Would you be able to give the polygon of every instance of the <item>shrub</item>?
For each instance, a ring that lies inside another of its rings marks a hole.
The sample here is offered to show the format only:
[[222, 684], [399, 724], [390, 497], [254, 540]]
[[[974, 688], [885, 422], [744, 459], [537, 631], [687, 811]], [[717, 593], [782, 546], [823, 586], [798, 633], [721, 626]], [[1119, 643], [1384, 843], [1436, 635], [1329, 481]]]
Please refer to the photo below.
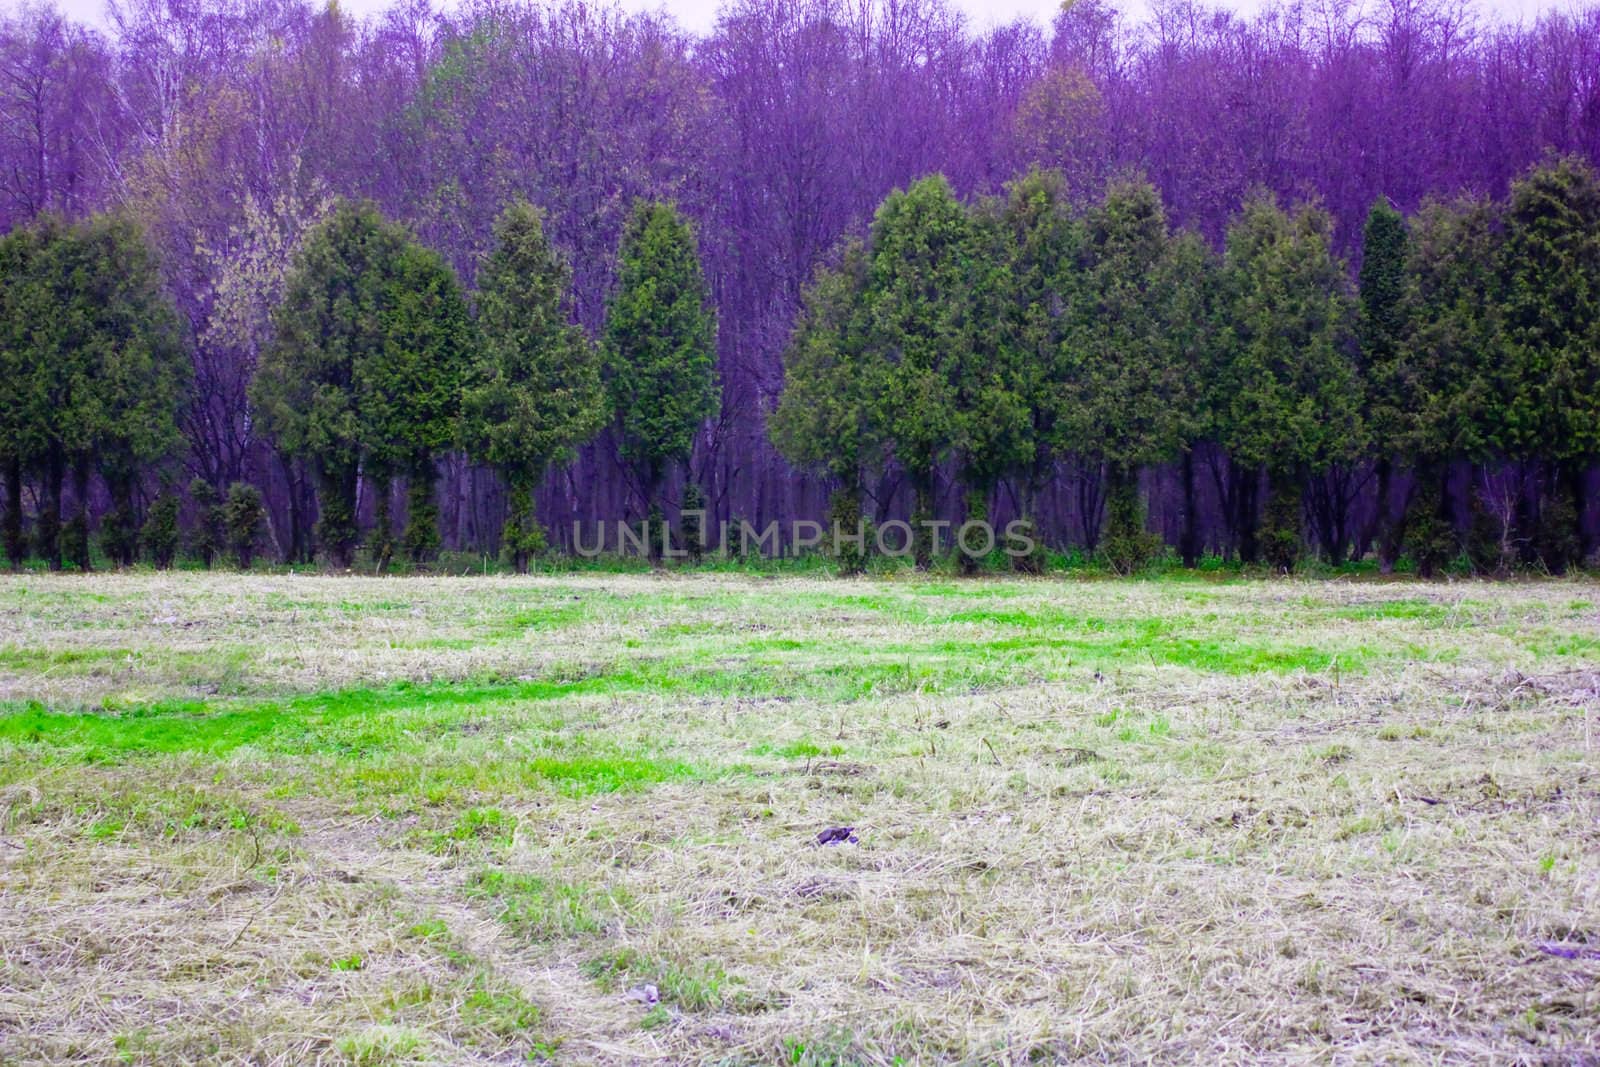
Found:
[[222, 550], [225, 539], [223, 512], [220, 497], [213, 485], [204, 479], [196, 477], [190, 484], [189, 492], [196, 508], [196, 519], [191, 542], [191, 547], [194, 554], [208, 570], [217, 555]]
[[249, 483], [237, 482], [230, 487], [226, 501], [222, 506], [222, 520], [229, 549], [240, 570], [249, 570], [252, 565], [256, 547], [264, 531], [265, 512], [261, 492]]
[[545, 553], [548, 546], [546, 531], [536, 518], [532, 490], [523, 486], [511, 489], [507, 518], [502, 531], [502, 553], [519, 574], [527, 574], [529, 558]]
[[139, 546], [139, 530], [132, 511], [124, 507], [115, 507], [102, 518], [100, 537], [102, 551], [115, 566], [130, 566], [137, 558]]
[[180, 503], [176, 495], [169, 491], [165, 491], [151, 504], [141, 533], [144, 545], [152, 563], [159, 569], [167, 569], [172, 566], [180, 539], [179, 517]]
[[92, 568], [88, 520], [81, 508], [62, 528], [62, 551], [67, 562], [86, 572]]
[[1145, 529], [1145, 516], [1136, 481], [1110, 491], [1106, 504], [1107, 514], [1106, 530], [1101, 540], [1100, 551], [1103, 559], [1117, 574], [1126, 576], [1147, 567], [1157, 557], [1162, 547], [1161, 539]]
[[1564, 484], [1557, 484], [1543, 500], [1532, 540], [1536, 559], [1550, 574], [1561, 574], [1580, 561], [1582, 550], [1577, 534], [1578, 518], [1571, 490]]
[[1263, 513], [1261, 533], [1261, 553], [1268, 565], [1277, 573], [1288, 574], [1293, 572], [1299, 560], [1302, 544], [1302, 495], [1298, 484], [1275, 480]]
[[1416, 565], [1418, 574], [1425, 578], [1432, 577], [1445, 568], [1458, 553], [1458, 542], [1452, 525], [1443, 513], [1442, 496], [1437, 486], [1420, 490], [1402, 518], [1401, 539]]

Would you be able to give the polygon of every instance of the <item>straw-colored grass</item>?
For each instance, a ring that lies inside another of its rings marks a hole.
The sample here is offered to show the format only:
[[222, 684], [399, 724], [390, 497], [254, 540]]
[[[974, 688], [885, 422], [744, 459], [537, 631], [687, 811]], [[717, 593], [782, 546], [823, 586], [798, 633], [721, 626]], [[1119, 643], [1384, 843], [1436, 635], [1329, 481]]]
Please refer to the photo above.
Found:
[[[1584, 582], [1449, 584], [751, 579], [725, 576], [408, 579], [134, 575], [0, 578], [0, 1062], [811, 1064], [1135, 1062], [1578, 1062], [1600, 1058], [1600, 590]], [[827, 827], [853, 827], [856, 842], [816, 846]]]

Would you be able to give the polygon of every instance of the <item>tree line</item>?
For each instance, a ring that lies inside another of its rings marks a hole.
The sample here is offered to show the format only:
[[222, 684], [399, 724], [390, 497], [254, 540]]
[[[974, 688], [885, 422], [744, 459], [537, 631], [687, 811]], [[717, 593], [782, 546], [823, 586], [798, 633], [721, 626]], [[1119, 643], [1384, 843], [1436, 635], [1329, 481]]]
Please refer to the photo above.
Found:
[[[671, 203], [638, 201], [618, 249], [618, 280], [598, 346], [570, 319], [569, 267], [545, 236], [540, 211], [519, 200], [502, 211], [470, 297], [447, 262], [367, 202], [342, 202], [309, 230], [293, 255], [250, 388], [253, 415], [268, 440], [315, 475], [315, 528], [296, 514], [287, 557], [310, 560], [318, 549], [333, 566], [350, 567], [362, 542], [381, 571], [399, 550], [419, 564], [435, 558], [440, 546], [434, 488], [438, 456], [457, 449], [494, 469], [511, 490], [502, 543], [519, 571], [546, 546], [532, 492], [548, 471], [610, 423], [620, 442], [620, 458], [636, 471], [651, 518], [660, 516], [660, 485], [719, 403], [714, 354], [715, 324], [691, 228]], [[6, 478], [5, 550], [14, 568], [33, 550], [53, 568], [91, 568], [91, 478], [98, 476], [112, 501], [97, 530], [105, 556], [119, 566], [133, 563], [143, 547], [156, 566], [171, 566], [178, 542], [179, 497], [172, 477], [190, 365], [177, 318], [142, 234], [120, 217], [98, 216], [75, 226], [47, 218], [0, 237], [0, 459]], [[202, 478], [190, 485], [193, 552], [208, 565], [224, 548], [248, 569], [266, 528], [263, 498], [257, 487], [237, 481], [222, 495]], [[404, 480], [406, 499], [404, 529], [396, 530], [391, 511], [396, 482]], [[365, 485], [376, 514], [369, 530], [361, 529], [358, 494]], [[75, 514], [62, 522], [63, 483], [71, 477]], [[142, 520], [134, 501], [140, 485], [156, 487]], [[30, 483], [39, 491], [30, 525], [22, 493]]]
[[[958, 486], [964, 518], [984, 520], [998, 507], [1029, 520], [1065, 458], [1096, 473], [1078, 540], [1121, 572], [1144, 566], [1164, 547], [1146, 527], [1140, 472], [1176, 466], [1183, 501], [1176, 552], [1186, 566], [1198, 564], [1201, 467], [1216, 479], [1228, 544], [1241, 561], [1292, 571], [1310, 543], [1332, 564], [1370, 548], [1387, 570], [1405, 553], [1425, 575], [1464, 555], [1482, 571], [1534, 564], [1559, 572], [1589, 555], [1588, 481], [1600, 448], [1600, 178], [1583, 160], [1563, 156], [1529, 169], [1502, 198], [1430, 199], [1409, 219], [1383, 198], [1368, 213], [1356, 273], [1335, 253], [1330, 216], [1314, 203], [1285, 208], [1267, 191], [1250, 196], [1228, 224], [1221, 248], [1169, 223], [1161, 195], [1141, 176], [1120, 176], [1084, 205], [1063, 173], [1035, 166], [996, 196], [964, 200], [937, 174], [887, 196], [864, 234], [839, 243], [806, 289], [784, 354], [785, 380], [767, 429], [784, 457], [828, 480], [833, 521], [847, 528], [887, 517], [869, 487], [892, 470], [909, 484], [918, 565], [933, 563], [927, 531], [944, 488]], [[435, 485], [440, 456], [457, 451], [493, 469], [508, 491], [501, 545], [519, 571], [548, 546], [534, 506], [536, 487], [604, 430], [637, 488], [647, 532], [705, 501], [688, 465], [696, 437], [718, 410], [717, 323], [692, 226], [671, 203], [639, 199], [630, 212], [598, 341], [573, 321], [571, 267], [546, 236], [541, 211], [520, 200], [501, 211], [468, 293], [449, 264], [367, 201], [333, 203], [289, 250], [283, 277], [258, 283], [277, 298], [248, 394], [262, 436], [313, 476], [316, 516], [292, 514], [284, 557], [349, 566], [363, 542], [380, 570], [398, 553], [424, 563], [440, 551]], [[32, 548], [53, 567], [90, 565], [92, 478], [110, 501], [94, 531], [111, 562], [171, 564], [178, 543], [180, 420], [192, 384], [186, 338], [145, 238], [123, 215], [70, 224], [47, 217], [0, 238], [0, 464], [6, 476], [5, 549], [15, 567]], [[189, 487], [190, 546], [204, 561], [227, 549], [247, 567], [264, 531], [264, 496], [242, 481], [222, 491], [202, 480]], [[1370, 481], [1377, 503], [1359, 530], [1353, 504]], [[392, 508], [403, 483], [405, 523], [397, 530]], [[361, 493], [373, 502], [363, 531]]]
[[[569, 257], [573, 319], [599, 339], [616, 275], [616, 251], [634, 199], [671, 200], [692, 223], [716, 310], [721, 407], [695, 438], [688, 472], [667, 477], [665, 496], [700, 486], [716, 521], [818, 518], [827, 479], [794, 468], [772, 447], [764, 424], [784, 385], [783, 353], [806, 285], [842, 235], [863, 233], [885, 195], [929, 173], [942, 172], [963, 201], [995, 193], [1034, 164], [1062, 171], [1074, 201], [1096, 201], [1110, 178], [1135, 167], [1159, 189], [1171, 224], [1217, 245], [1250, 189], [1268, 188], [1286, 205], [1315, 197], [1330, 215], [1335, 252], [1357, 264], [1365, 215], [1380, 194], [1413, 217], [1427, 197], [1474, 191], [1503, 200], [1512, 180], [1551, 151], [1600, 161], [1600, 4], [1587, 0], [1521, 19], [1472, 0], [1369, 0], [1263, 4], [1247, 16], [1205, 0], [1136, 5], [1080, 0], [1035, 19], [969, 20], [947, 0], [720, 0], [713, 24], [693, 32], [660, 12], [622, 11], [613, 0], [413, 0], [363, 9], [308, 0], [121, 0], [96, 23], [78, 22], [43, 2], [0, 13], [0, 233], [49, 214], [72, 221], [115, 210], [145, 231], [188, 341], [193, 383], [178, 421], [186, 443], [179, 484], [202, 477], [220, 497], [241, 480], [263, 491], [273, 551], [287, 551], [315, 514], [315, 473], [264, 435], [249, 394], [283, 289], [282, 263], [338, 199], [369, 200], [444, 258], [470, 288], [502, 207], [519, 196], [543, 210], [546, 234]], [[571, 522], [608, 523], [641, 511], [637, 481], [608, 430], [533, 492], [554, 542], [569, 549]], [[449, 549], [495, 548], [509, 494], [502, 479], [455, 450], [436, 471], [441, 538]], [[1100, 468], [1064, 458], [1033, 506], [1051, 538], [1088, 544], [1103, 507]], [[1226, 464], [1202, 447], [1197, 463], [1204, 551], [1233, 551], [1219, 498], [1232, 492]], [[1176, 467], [1143, 476], [1152, 527], [1176, 543], [1183, 495]], [[912, 491], [894, 466], [866, 488], [870, 506], [909, 513]], [[1376, 494], [1367, 481], [1348, 522], [1364, 529]], [[944, 520], [962, 510], [941, 474], [937, 503]], [[1328, 494], [1320, 478], [1310, 488], [1314, 511]]]
[[[1034, 169], [999, 196], [962, 204], [942, 177], [928, 178], [884, 200], [866, 240], [845, 242], [807, 290], [788, 356], [785, 389], [771, 423], [775, 441], [794, 463], [825, 470], [835, 481], [833, 515], [858, 516], [865, 484], [890, 456], [907, 472], [920, 516], [931, 512], [935, 476], [947, 464], [966, 491], [966, 514], [981, 518], [1004, 481], [1024, 517], [1063, 455], [1102, 472], [1104, 529], [1085, 533], [1117, 570], [1138, 568], [1161, 548], [1145, 528], [1138, 471], [1176, 463], [1183, 493], [1177, 550], [1187, 567], [1199, 562], [1196, 453], [1206, 448], [1232, 471], [1221, 494], [1228, 539], [1242, 561], [1291, 571], [1302, 556], [1306, 531], [1330, 563], [1370, 544], [1386, 571], [1406, 552], [1427, 575], [1465, 552], [1482, 571], [1534, 563], [1559, 572], [1589, 555], [1588, 479], [1600, 450], [1600, 179], [1584, 161], [1562, 157], [1537, 166], [1513, 183], [1506, 199], [1430, 199], [1408, 220], [1385, 198], [1370, 208], [1356, 277], [1333, 250], [1330, 216], [1314, 204], [1285, 210], [1269, 192], [1252, 195], [1229, 224], [1220, 253], [1193, 233], [1170, 228], [1159, 193], [1143, 178], [1113, 180], [1099, 201], [1079, 211], [1060, 172]], [[1352, 505], [1368, 478], [1377, 488], [1369, 530], [1351, 529]], [[1464, 465], [1510, 476], [1462, 484]]]

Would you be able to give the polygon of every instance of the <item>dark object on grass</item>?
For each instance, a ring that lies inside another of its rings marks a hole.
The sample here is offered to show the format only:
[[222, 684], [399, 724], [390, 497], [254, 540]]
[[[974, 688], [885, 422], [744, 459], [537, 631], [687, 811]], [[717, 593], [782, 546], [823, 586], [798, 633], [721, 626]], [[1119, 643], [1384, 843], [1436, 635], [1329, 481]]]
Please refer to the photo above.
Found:
[[824, 830], [817, 835], [816, 842], [817, 846], [825, 846], [846, 843], [857, 844], [858, 840], [853, 827], [831, 827]]
[[1600, 960], [1600, 949], [1589, 947], [1584, 947], [1551, 943], [1540, 943], [1535, 946], [1545, 954], [1568, 960]]

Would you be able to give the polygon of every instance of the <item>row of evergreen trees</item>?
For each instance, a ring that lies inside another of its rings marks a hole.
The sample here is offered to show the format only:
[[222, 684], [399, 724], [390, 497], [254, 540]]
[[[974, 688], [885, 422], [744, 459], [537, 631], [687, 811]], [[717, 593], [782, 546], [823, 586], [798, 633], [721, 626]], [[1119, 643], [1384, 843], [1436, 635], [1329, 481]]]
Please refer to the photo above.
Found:
[[[963, 203], [937, 175], [887, 197], [864, 238], [844, 241], [807, 290], [787, 355], [785, 388], [768, 428], [786, 457], [833, 480], [833, 519], [848, 530], [863, 518], [867, 480], [894, 463], [915, 495], [913, 527], [926, 535], [940, 479], [955, 472], [969, 519], [983, 518], [1001, 483], [1012, 485], [1027, 517], [1064, 456], [1103, 475], [1106, 558], [1128, 570], [1158, 551], [1139, 494], [1140, 469], [1177, 462], [1186, 506], [1179, 552], [1190, 566], [1199, 559], [1196, 453], [1226, 455], [1225, 521], [1242, 558], [1292, 570], [1300, 554], [1309, 487], [1342, 486], [1346, 497], [1312, 512], [1313, 526], [1346, 522], [1360, 470], [1377, 480], [1376, 548], [1386, 566], [1408, 550], [1426, 573], [1460, 552], [1462, 503], [1451, 499], [1451, 471], [1465, 464], [1514, 466], [1532, 485], [1476, 544], [1485, 567], [1536, 559], [1557, 570], [1582, 556], [1585, 476], [1600, 453], [1600, 178], [1581, 161], [1559, 158], [1528, 172], [1503, 199], [1432, 201], [1408, 221], [1385, 200], [1371, 209], [1357, 280], [1331, 249], [1329, 218], [1313, 205], [1286, 211], [1265, 194], [1243, 205], [1219, 253], [1194, 234], [1170, 230], [1158, 192], [1134, 177], [1113, 182], [1099, 202], [1079, 211], [1059, 173], [1034, 169], [998, 197]], [[296, 254], [250, 394], [257, 429], [315, 475], [319, 544], [332, 564], [348, 566], [359, 543], [357, 485], [371, 485], [378, 515], [366, 543], [380, 567], [400, 551], [421, 562], [438, 552], [435, 459], [456, 448], [497, 469], [510, 491], [504, 545], [520, 570], [545, 544], [532, 501], [544, 474], [609, 425], [653, 518], [666, 481], [719, 403], [714, 319], [691, 228], [670, 204], [639, 201], [626, 225], [601, 342], [594, 345], [568, 314], [569, 271], [526, 202], [505, 209], [469, 295], [444, 260], [366, 203], [344, 203], [307, 233]], [[71, 225], [48, 218], [0, 238], [0, 469], [5, 477], [4, 550], [17, 566], [32, 545], [55, 566], [90, 564], [90, 483], [97, 475], [112, 501], [99, 528], [104, 552], [120, 565], [138, 556], [137, 490], [176, 455], [190, 371], [184, 335], [141, 234], [116, 216]], [[196, 490], [200, 552], [248, 558], [263, 526], [259, 492]], [[167, 486], [146, 513], [144, 546], [157, 562], [171, 561], [178, 500]], [[391, 486], [402, 478], [409, 494], [403, 531], [390, 520]], [[31, 538], [24, 522], [23, 484], [39, 488]], [[1353, 539], [1341, 529], [1319, 538], [1334, 557]], [[61, 515], [69, 480], [77, 513]]]
[[[256, 424], [285, 455], [304, 460], [317, 482], [319, 543], [332, 564], [348, 567], [360, 541], [356, 494], [362, 478], [372, 487], [378, 515], [367, 546], [381, 568], [400, 550], [422, 562], [439, 550], [434, 484], [436, 457], [456, 447], [498, 470], [511, 491], [504, 543], [520, 570], [545, 543], [534, 513], [534, 491], [548, 470], [612, 421], [623, 453], [652, 509], [673, 464], [687, 459], [696, 433], [718, 406], [714, 319], [690, 226], [670, 204], [640, 201], [622, 236], [616, 287], [599, 347], [569, 320], [569, 268], [546, 240], [538, 210], [519, 202], [502, 212], [471, 299], [445, 261], [367, 203], [344, 203], [306, 235], [273, 316], [273, 340], [263, 354], [250, 391]], [[52, 567], [90, 565], [90, 478], [98, 473], [114, 501], [101, 526], [103, 548], [116, 564], [132, 563], [140, 547], [132, 494], [140, 479], [172, 457], [182, 439], [177, 427], [191, 368], [178, 322], [141, 235], [122, 220], [105, 215], [75, 226], [48, 219], [0, 238], [0, 458], [6, 479], [5, 543], [14, 567], [28, 552], [22, 486], [29, 480], [42, 488], [31, 540]], [[197, 482], [195, 549], [207, 562], [225, 546], [246, 567], [264, 525], [260, 492], [238, 484], [225, 493]], [[144, 547], [157, 564], [170, 564], [176, 542], [177, 498], [165, 487], [145, 517]], [[407, 522], [397, 536], [390, 515], [391, 486], [403, 476], [407, 487]], [[78, 512], [62, 524], [63, 482], [72, 478]]]
[[[1143, 466], [1180, 463], [1186, 519], [1178, 548], [1187, 565], [1197, 561], [1195, 454], [1202, 446], [1223, 452], [1234, 473], [1222, 500], [1241, 558], [1292, 570], [1300, 553], [1308, 487], [1343, 487], [1325, 522], [1346, 523], [1360, 470], [1376, 475], [1378, 554], [1387, 568], [1405, 548], [1427, 573], [1460, 552], [1450, 471], [1461, 463], [1514, 465], [1532, 479], [1507, 523], [1486, 532], [1487, 510], [1476, 496], [1482, 567], [1536, 558], [1556, 570], [1581, 557], [1585, 477], [1600, 451], [1600, 181], [1584, 162], [1559, 158], [1526, 173], [1503, 202], [1471, 197], [1428, 203], [1409, 221], [1384, 200], [1370, 210], [1357, 284], [1331, 247], [1329, 217], [1313, 205], [1287, 212], [1265, 193], [1250, 200], [1232, 222], [1220, 255], [1194, 235], [1169, 231], [1158, 192], [1141, 179], [1118, 180], [1088, 211], [1074, 210], [1061, 175], [1037, 169], [1011, 185], [1006, 196], [963, 205], [941, 177], [927, 178], [882, 203], [866, 240], [847, 241], [809, 287], [787, 359], [785, 390], [769, 427], [790, 460], [835, 479], [834, 517], [853, 526], [868, 478], [892, 456], [910, 477], [920, 518], [932, 512], [936, 476], [952, 466], [966, 491], [968, 517], [981, 517], [999, 482], [1011, 479], [1026, 514], [1062, 456], [1104, 471], [1106, 527], [1101, 550], [1119, 568], [1137, 566], [1160, 546], [1146, 531], [1137, 475]], [[1351, 539], [1341, 528], [1320, 539], [1335, 557]]]

